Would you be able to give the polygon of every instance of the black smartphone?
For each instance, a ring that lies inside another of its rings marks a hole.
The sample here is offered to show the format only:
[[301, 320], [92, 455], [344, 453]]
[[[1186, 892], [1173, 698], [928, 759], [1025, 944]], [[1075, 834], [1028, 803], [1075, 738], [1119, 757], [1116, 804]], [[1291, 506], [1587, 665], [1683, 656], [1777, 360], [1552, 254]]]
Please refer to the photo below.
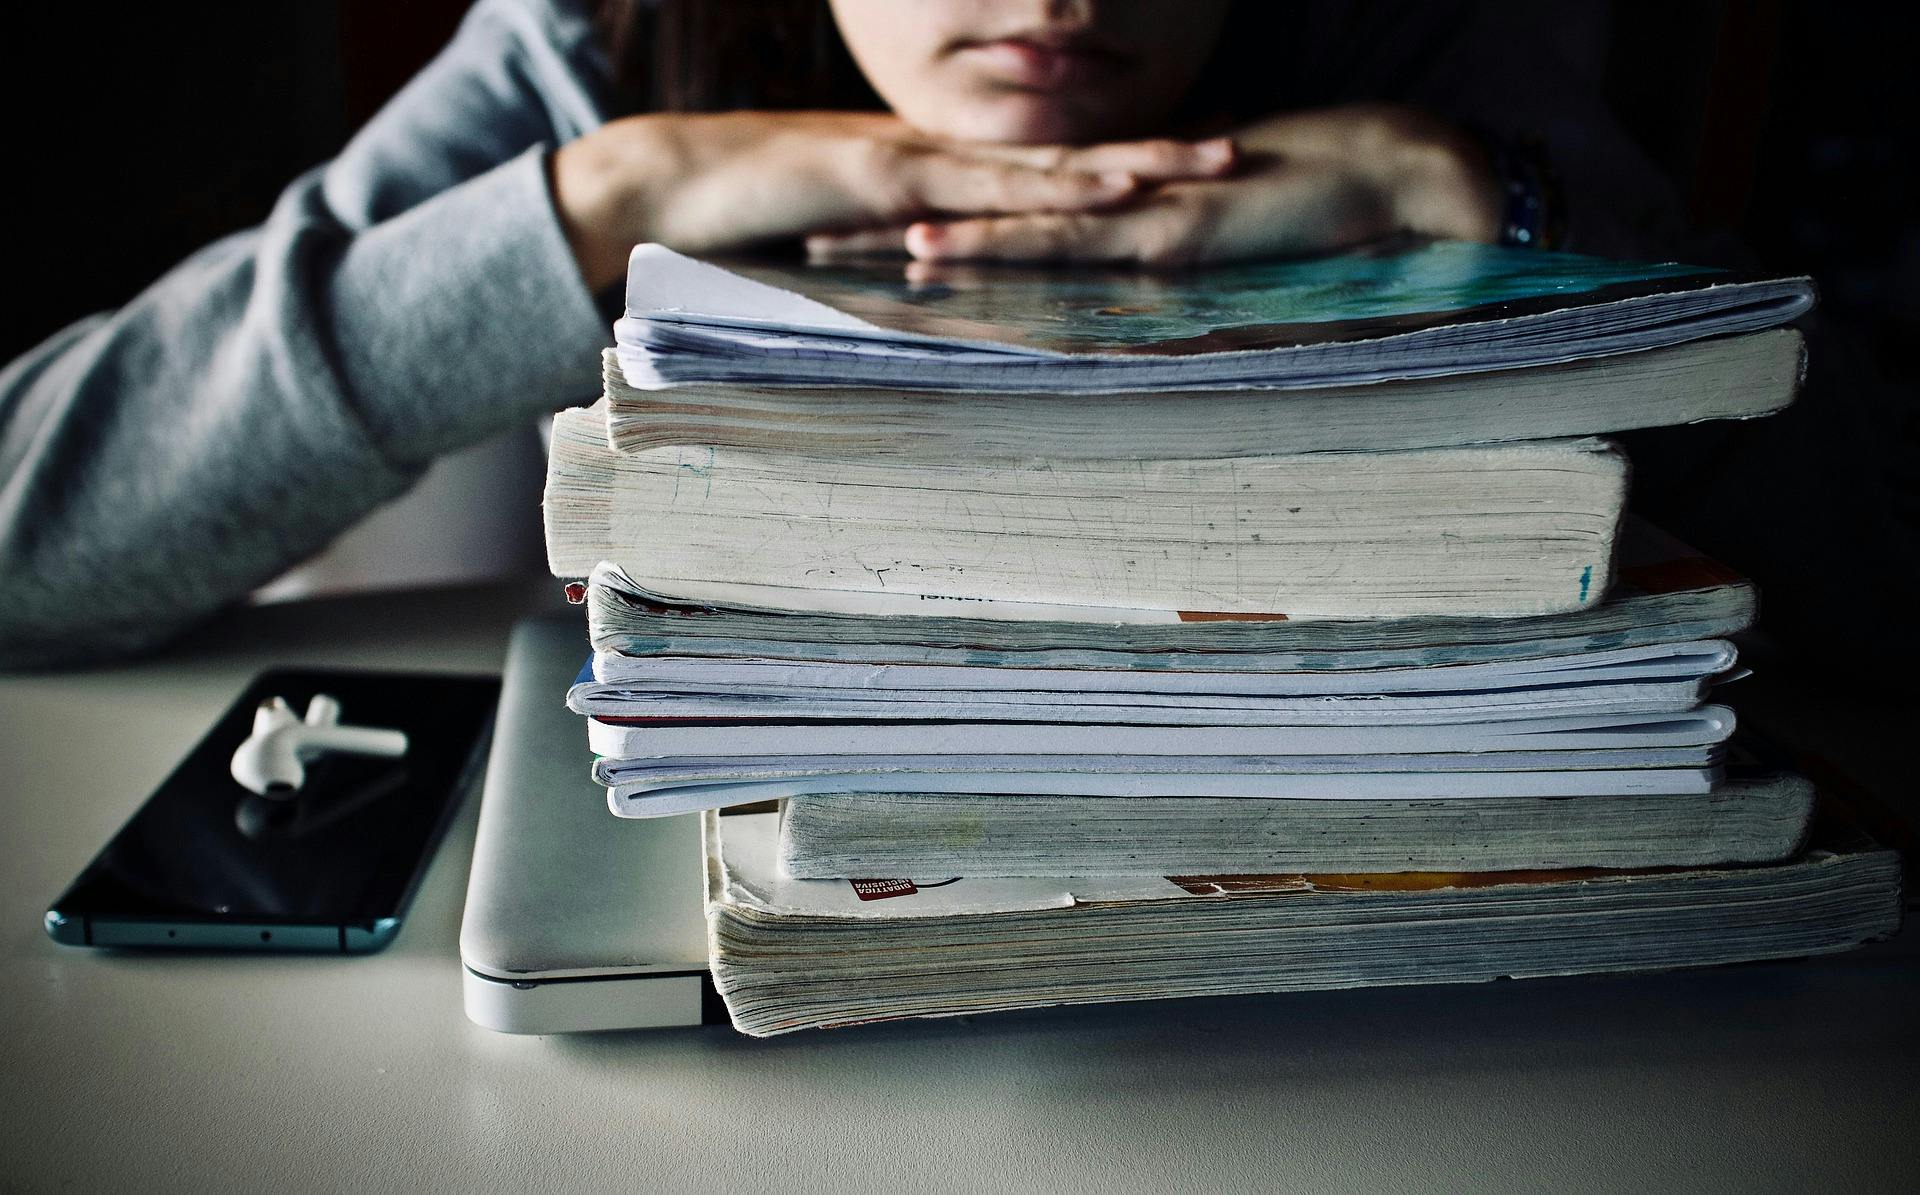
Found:
[[[498, 678], [338, 670], [276, 670], [261, 674], [46, 913], [45, 928], [55, 940], [67, 945], [349, 952], [379, 950], [397, 934], [404, 911], [455, 809], [482, 769], [501, 685]], [[321, 693], [338, 701], [341, 724], [396, 728], [408, 735], [405, 755], [395, 758], [329, 753], [308, 763], [304, 782], [293, 796], [259, 796], [236, 783], [229, 769], [234, 751], [249, 735], [260, 704], [280, 696], [298, 713]]]

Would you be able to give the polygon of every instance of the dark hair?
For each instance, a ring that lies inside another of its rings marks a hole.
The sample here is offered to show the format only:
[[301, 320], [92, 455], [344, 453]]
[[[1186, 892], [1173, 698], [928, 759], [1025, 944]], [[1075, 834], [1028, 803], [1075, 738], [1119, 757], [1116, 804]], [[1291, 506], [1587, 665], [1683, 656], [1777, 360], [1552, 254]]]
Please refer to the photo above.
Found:
[[[881, 110], [886, 106], [866, 81], [842, 39], [826, 0], [600, 0], [595, 21], [611, 67], [619, 104], [629, 111], [707, 112], [737, 110]], [[1218, 120], [1249, 118], [1278, 107], [1270, 61], [1263, 66], [1259, 56], [1275, 45], [1286, 6], [1267, 0], [1233, 0], [1214, 55], [1180, 112], [1182, 123], [1203, 124]]]

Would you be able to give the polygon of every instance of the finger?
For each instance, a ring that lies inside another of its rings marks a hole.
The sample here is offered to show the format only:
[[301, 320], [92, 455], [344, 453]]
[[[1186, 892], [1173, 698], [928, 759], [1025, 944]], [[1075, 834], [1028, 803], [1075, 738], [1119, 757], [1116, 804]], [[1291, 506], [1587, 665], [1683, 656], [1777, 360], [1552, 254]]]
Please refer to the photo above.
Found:
[[1161, 180], [1216, 177], [1232, 172], [1237, 162], [1236, 144], [1227, 137], [1194, 142], [1165, 139], [1118, 142], [1082, 147], [969, 144], [951, 146], [953, 152], [1022, 164], [1036, 169], [1081, 171], [1088, 173], [1125, 172], [1146, 180]]
[[939, 152], [907, 158], [902, 165], [911, 198], [921, 211], [972, 213], [1087, 210], [1110, 206], [1133, 196], [1139, 184], [1133, 175], [1123, 172], [1088, 173], [1077, 171], [1039, 169], [1015, 163], [966, 159]]
[[809, 261], [822, 262], [881, 256], [906, 256], [905, 229], [900, 227], [836, 233], [817, 233], [806, 237], [805, 246]]
[[997, 267], [963, 263], [908, 260], [903, 267], [903, 278], [913, 290], [927, 290], [940, 287], [970, 289], [977, 289], [983, 280], [989, 279], [989, 272]]
[[1023, 215], [918, 223], [908, 227], [904, 241], [911, 256], [921, 262], [983, 261], [1117, 261], [1131, 259], [1124, 231], [1126, 215], [1104, 216], [1080, 213], [1038, 213]]
[[1176, 205], [1159, 205], [1114, 213], [1041, 213], [913, 224], [908, 228], [905, 240], [908, 251], [919, 261], [1046, 261], [1129, 262], [1164, 267], [1192, 265], [1204, 256], [1202, 240], [1191, 212]]

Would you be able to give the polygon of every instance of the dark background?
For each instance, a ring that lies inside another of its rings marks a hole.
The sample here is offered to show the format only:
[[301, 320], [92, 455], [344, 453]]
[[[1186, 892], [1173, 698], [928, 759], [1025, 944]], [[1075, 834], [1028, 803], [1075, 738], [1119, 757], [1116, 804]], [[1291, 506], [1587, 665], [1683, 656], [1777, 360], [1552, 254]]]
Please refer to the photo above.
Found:
[[449, 39], [468, 0], [271, 0], [256, 2], [49, 6], [28, 17], [8, 17], [0, 44], [0, 87], [6, 88], [4, 145], [13, 182], [0, 184], [15, 266], [0, 330], [0, 361], [9, 360], [48, 334], [86, 314], [118, 306], [199, 246], [265, 219], [279, 191], [297, 174], [332, 157], [361, 124]]
[[[3, 201], [14, 244], [0, 348], [2, 362], [78, 316], [117, 305], [197, 246], [263, 219], [280, 188], [297, 173], [330, 157], [371, 113], [446, 41], [467, 0], [299, 0], [293, 2], [127, 6], [74, 5], [11, 21], [3, 46], [7, 156], [14, 165]], [[1698, 226], [1735, 229], [1769, 269], [1811, 272], [1821, 285], [1826, 312], [1863, 333], [1888, 375], [1909, 386], [1920, 374], [1905, 347], [1920, 324], [1920, 193], [1911, 164], [1920, 150], [1920, 81], [1911, 58], [1920, 22], [1914, 10], [1812, 2], [1682, 3], [1567, 7], [1566, 35], [1604, 80], [1619, 115], [1682, 188]]]
[[[1910, 164], [1920, 150], [1920, 76], [1912, 62], [1920, 11], [1801, 1], [1607, 3], [1554, 4], [1552, 27], [1572, 67], [1597, 80], [1622, 121], [1678, 184], [1697, 231], [1736, 234], [1695, 238], [1731, 256], [1704, 262], [1812, 274], [1823, 295], [1807, 401], [1777, 419], [1630, 434], [1636, 507], [1760, 582], [1768, 598], [1764, 627], [1852, 686], [1900, 690], [1920, 659], [1910, 600], [1920, 581], [1920, 490], [1909, 446], [1920, 443], [1920, 366], [1908, 348], [1920, 327], [1920, 187]], [[11, 181], [0, 192], [12, 241], [0, 364], [74, 319], [119, 305], [200, 245], [260, 222], [291, 177], [326, 160], [449, 39], [469, 0], [287, 0], [283, 2], [66, 7], [10, 19], [0, 49]]]

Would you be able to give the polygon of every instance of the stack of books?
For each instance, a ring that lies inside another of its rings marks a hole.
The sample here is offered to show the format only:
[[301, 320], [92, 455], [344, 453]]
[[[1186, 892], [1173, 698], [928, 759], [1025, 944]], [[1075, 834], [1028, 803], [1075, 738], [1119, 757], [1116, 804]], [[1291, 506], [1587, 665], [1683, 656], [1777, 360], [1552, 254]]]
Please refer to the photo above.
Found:
[[571, 692], [615, 815], [704, 818], [712, 972], [737, 1026], [755, 1035], [865, 1020], [1073, 1002], [1679, 966], [1836, 950], [1891, 931], [1899, 914], [1893, 854], [1817, 820], [1809, 783], [1745, 757], [1709, 687], [1737, 669], [1730, 637], [1755, 617], [1750, 583], [1625, 515], [1628, 461], [1603, 434], [1657, 424], [1764, 415], [1792, 401], [1805, 349], [1788, 324], [1812, 304], [1808, 283], [1460, 244], [1404, 244], [1362, 254], [1183, 275], [712, 266], [649, 245], [636, 249], [602, 403], [555, 419], [546, 507], [550, 562], [588, 604], [592, 655]]

